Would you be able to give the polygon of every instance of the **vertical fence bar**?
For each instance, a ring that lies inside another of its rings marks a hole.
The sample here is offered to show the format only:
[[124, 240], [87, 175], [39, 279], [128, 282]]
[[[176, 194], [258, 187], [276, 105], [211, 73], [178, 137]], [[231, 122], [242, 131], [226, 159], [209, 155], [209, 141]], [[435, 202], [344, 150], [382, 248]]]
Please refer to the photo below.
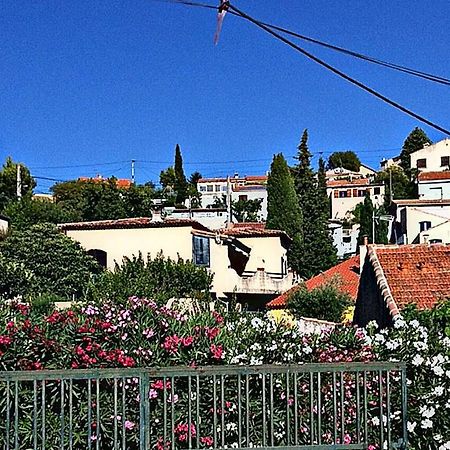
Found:
[[[143, 371], [140, 375], [139, 380], [139, 402], [140, 410], [139, 422], [140, 450], [146, 450], [150, 447], [148, 427], [149, 421], [149, 377], [147, 372]], [[172, 403], [173, 401], [173, 395], [172, 397]]]
[[[170, 398], [171, 402], [171, 444], [172, 450], [175, 450], [175, 396], [174, 389], [175, 381], [174, 377], [171, 377], [171, 394]], [[144, 449], [142, 450], [146, 450], [148, 449]]]
[[290, 393], [289, 376], [289, 372], [290, 371], [286, 372], [286, 440], [288, 447], [290, 444]]
[[361, 435], [360, 406], [360, 375], [359, 370], [357, 370], [355, 376], [356, 398], [356, 429], [357, 443], [359, 444], [361, 441]]
[[221, 402], [221, 446], [224, 447], [225, 445], [225, 410], [224, 389], [224, 376], [222, 373], [220, 376]]
[[336, 373], [337, 372], [333, 371], [332, 377], [332, 381], [333, 409], [333, 442], [336, 446], [337, 442], [337, 423], [338, 419], [337, 410], [337, 386]]
[[14, 441], [15, 449], [18, 450], [19, 448], [19, 429], [18, 425], [19, 419], [19, 410], [18, 406], [19, 402], [18, 396], [19, 398], [19, 385], [18, 387], [19, 382], [15, 380], [14, 397], [15, 395], [14, 404], [14, 435], [15, 433]]
[[213, 432], [214, 448], [218, 448], [217, 441], [217, 392], [216, 379], [216, 375], [213, 375], [212, 379], [213, 381], [213, 428], [214, 426]]
[[249, 390], [249, 376], [250, 375], [246, 374], [245, 379], [245, 394], [246, 398], [245, 402], [246, 408], [246, 446], [249, 447], [250, 439], [250, 411]]
[[10, 383], [9, 379], [6, 383], [6, 391], [7, 389], [6, 396], [6, 450], [10, 450]]
[[237, 378], [238, 387], [237, 394], [237, 400], [238, 406], [237, 404], [238, 412], [238, 448], [241, 448], [242, 444], [242, 414], [241, 410], [242, 406], [241, 391], [241, 375], [242, 374], [238, 373]]
[[344, 374], [341, 370], [340, 373], [340, 398], [341, 420], [341, 432], [340, 441], [341, 445], [344, 441], [345, 431], [345, 407], [344, 398], [345, 400], [344, 393]]
[[69, 450], [73, 450], [73, 381], [74, 380], [70, 379], [69, 384], [69, 437]]
[[42, 409], [41, 413], [42, 417], [41, 429], [42, 439], [42, 450], [46, 450], [46, 382], [44, 379], [42, 382], [41, 388], [42, 400], [41, 398], [42, 404], [41, 404]]
[[200, 378], [198, 374], [196, 377], [196, 421], [197, 425], [196, 442], [196, 447], [199, 448], [200, 446]]
[[294, 372], [294, 376], [293, 374], [294, 380], [294, 394], [293, 392], [294, 397], [293, 401], [294, 409], [294, 445], [298, 447], [298, 377], [297, 372]]
[[91, 430], [92, 422], [92, 409], [91, 411], [92, 403], [92, 391], [91, 380], [90, 378], [86, 381], [88, 382], [87, 391], [87, 422], [88, 444], [88, 449], [91, 450], [92, 446], [92, 428]]
[[96, 433], [96, 450], [100, 450], [101, 430], [101, 425], [100, 420], [101, 422], [100, 411], [100, 385], [99, 387], [100, 379], [100, 374], [99, 376], [96, 380], [96, 403], [95, 401], [96, 407], [96, 429], [95, 427]]
[[38, 446], [37, 435], [37, 421], [38, 423], [37, 414], [38, 416], [37, 409], [37, 380], [34, 380], [33, 383], [33, 450], [37, 450]]
[[274, 407], [273, 386], [273, 375], [271, 372], [269, 375], [270, 389], [269, 388], [270, 405], [270, 430], [271, 444], [272, 448], [275, 444], [274, 443]]
[[379, 409], [380, 431], [380, 448], [384, 448], [384, 422], [383, 418], [384, 414], [383, 415], [384, 410], [383, 405], [383, 387], [382, 372], [380, 369], [378, 372], [378, 380], [379, 402]]
[[388, 369], [386, 372], [386, 412], [387, 422], [386, 420], [387, 428], [387, 448], [390, 449], [391, 447], [391, 416], [390, 395], [390, 372]]
[[[188, 385], [188, 448], [191, 449], [192, 447], [192, 432], [191, 428], [192, 420], [192, 416], [191, 412], [192, 406], [191, 400], [192, 392], [191, 379], [191, 375], [187, 375]], [[195, 427], [197, 428], [198, 425], [196, 423]]]
[[164, 440], [163, 444], [163, 448], [167, 447], [166, 446], [167, 438], [167, 395], [166, 382], [167, 380], [165, 376], [163, 379], [163, 440]]
[[321, 393], [321, 374], [319, 371], [317, 374], [317, 435], [318, 445], [321, 445], [322, 422], [322, 418], [321, 416], [322, 412]]
[[310, 410], [310, 445], [314, 445], [314, 381], [313, 374], [314, 373], [310, 372], [309, 381], [309, 388]]
[[363, 402], [364, 406], [363, 409], [364, 437], [364, 444], [367, 445], [368, 443], [368, 425], [367, 421], [368, 417], [367, 418], [368, 414], [367, 408], [368, 409], [367, 388], [367, 371], [363, 371]]
[[65, 383], [64, 379], [61, 379], [60, 392], [60, 410], [61, 408], [60, 415], [60, 426], [61, 424], [60, 433], [60, 440], [61, 438], [60, 449], [62, 450], [64, 449], [65, 431]]
[[264, 372], [261, 374], [262, 378], [261, 380], [262, 386], [262, 443], [263, 447], [267, 447], [267, 441], [266, 436], [267, 432], [266, 417], [266, 375]]
[[126, 379], [124, 376], [122, 379], [122, 416], [121, 414], [122, 422], [122, 428], [121, 426], [122, 434], [122, 450], [126, 450], [126, 431], [125, 427], [126, 411], [126, 388], [125, 390], [126, 383]]

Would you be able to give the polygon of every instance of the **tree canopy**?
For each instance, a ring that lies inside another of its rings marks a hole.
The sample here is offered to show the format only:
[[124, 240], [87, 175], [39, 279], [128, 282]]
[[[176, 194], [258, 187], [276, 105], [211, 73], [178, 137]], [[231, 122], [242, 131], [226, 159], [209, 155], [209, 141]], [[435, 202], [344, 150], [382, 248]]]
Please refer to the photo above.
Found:
[[339, 151], [333, 153], [329, 156], [328, 163], [328, 169], [343, 168], [355, 172], [359, 172], [361, 164], [360, 160], [356, 153], [352, 151]]
[[410, 157], [411, 153], [421, 149], [427, 144], [432, 144], [432, 141], [422, 129], [417, 127], [412, 130], [403, 143], [402, 150], [400, 154], [400, 166], [406, 171], [411, 169], [411, 164]]

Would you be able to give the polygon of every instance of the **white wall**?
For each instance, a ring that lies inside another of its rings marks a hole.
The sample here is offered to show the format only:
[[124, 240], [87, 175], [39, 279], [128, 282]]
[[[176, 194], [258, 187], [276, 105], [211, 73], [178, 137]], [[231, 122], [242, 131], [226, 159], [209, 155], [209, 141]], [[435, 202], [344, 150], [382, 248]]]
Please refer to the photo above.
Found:
[[265, 221], [267, 217], [267, 190], [259, 188], [253, 189], [247, 188], [244, 190], [232, 191], [231, 196], [233, 201], [238, 201], [240, 196], [247, 196], [247, 200], [251, 200], [262, 199], [261, 209], [257, 216], [260, 221]]
[[9, 225], [8, 221], [0, 217], [0, 233], [6, 233], [8, 231], [8, 227]]
[[450, 199], [450, 179], [446, 180], [422, 181], [418, 183], [418, 188], [419, 198], [423, 200], [428, 199], [434, 200], [435, 199]]
[[429, 243], [434, 241], [439, 240], [444, 244], [450, 244], [450, 220], [447, 221], [428, 230], [420, 233], [420, 243], [428, 242]]
[[[359, 225], [353, 225], [351, 229], [344, 229], [342, 225], [332, 223], [329, 226], [331, 234], [333, 239], [333, 243], [337, 250], [337, 254], [338, 258], [342, 258], [346, 255], [355, 254], [357, 249], [357, 241], [359, 233]], [[345, 236], [345, 242], [343, 241]]]
[[411, 161], [411, 168], [417, 168], [417, 159], [426, 159], [426, 168], [420, 168], [419, 170], [423, 172], [436, 171], [442, 171], [450, 168], [447, 166], [441, 166], [441, 157], [446, 156], [450, 156], [450, 139], [445, 139], [441, 141], [429, 146], [415, 152], [410, 155]]

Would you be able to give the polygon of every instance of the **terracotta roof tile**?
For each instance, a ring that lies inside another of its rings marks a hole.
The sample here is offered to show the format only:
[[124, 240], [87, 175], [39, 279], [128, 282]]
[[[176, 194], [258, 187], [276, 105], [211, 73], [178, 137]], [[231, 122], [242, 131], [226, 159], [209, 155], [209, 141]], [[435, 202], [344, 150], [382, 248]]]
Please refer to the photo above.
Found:
[[327, 187], [335, 187], [356, 186], [366, 186], [370, 184], [370, 180], [366, 178], [356, 178], [358, 179], [347, 180], [343, 179], [337, 180], [331, 180], [327, 181]]
[[420, 172], [418, 175], [418, 181], [421, 182], [425, 181], [442, 180], [450, 180], [450, 171], [441, 171], [439, 172]]
[[435, 244], [431, 245], [423, 244], [416, 245], [392, 246], [373, 246], [372, 250], [376, 255], [391, 295], [399, 309], [408, 304], [416, 304], [418, 308], [423, 309], [431, 308], [439, 301], [450, 296], [450, 245], [443, 245]]
[[225, 235], [244, 238], [247, 237], [276, 237], [278, 236], [286, 240], [290, 241], [290, 238], [284, 231], [265, 228], [265, 223], [256, 223], [246, 222], [248, 223], [232, 224], [229, 228], [221, 229], [220, 233]]
[[437, 199], [430, 199], [426, 200], [418, 199], [405, 199], [401, 200], [393, 200], [393, 203], [398, 206], [413, 206], [434, 205], [443, 205], [445, 206], [450, 205], [450, 199], [445, 199], [441, 200]]
[[106, 220], [86, 222], [77, 222], [61, 224], [57, 225], [60, 229], [65, 231], [72, 230], [87, 230], [110, 229], [122, 229], [145, 228], [155, 228], [178, 227], [191, 227], [198, 230], [207, 231], [211, 231], [206, 227], [195, 221], [187, 219], [169, 219], [161, 221], [152, 221], [152, 219], [147, 217], [141, 217], [139, 218], [131, 218], [111, 220]]
[[[104, 178], [99, 176], [94, 178], [86, 177], [80, 177], [79, 176], [78, 181], [86, 182], [101, 183], [105, 183], [109, 181], [109, 178]], [[119, 188], [129, 188], [133, 184], [131, 180], [127, 179], [116, 179], [116, 186]]]
[[[310, 279], [304, 283], [307, 289], [310, 290], [317, 288], [336, 278], [341, 282], [340, 288], [341, 292], [345, 292], [350, 296], [352, 300], [356, 300], [359, 283], [359, 256], [355, 256], [345, 261]], [[266, 305], [269, 308], [281, 308], [286, 306], [288, 297], [302, 286], [302, 283], [294, 286], [289, 290], [274, 299]]]

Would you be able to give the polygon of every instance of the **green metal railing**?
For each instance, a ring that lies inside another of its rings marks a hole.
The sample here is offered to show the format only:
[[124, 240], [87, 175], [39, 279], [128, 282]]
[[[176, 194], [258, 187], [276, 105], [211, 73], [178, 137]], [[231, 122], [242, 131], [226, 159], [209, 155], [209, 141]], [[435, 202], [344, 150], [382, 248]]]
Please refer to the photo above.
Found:
[[399, 448], [407, 448], [407, 427], [406, 368], [403, 363], [324, 364], [247, 366], [223, 366], [192, 368], [181, 367], [160, 369], [109, 369], [0, 372], [0, 440], [3, 449], [63, 449], [162, 450], [212, 448], [234, 448], [243, 449], [257, 447], [277, 449], [338, 449]]

